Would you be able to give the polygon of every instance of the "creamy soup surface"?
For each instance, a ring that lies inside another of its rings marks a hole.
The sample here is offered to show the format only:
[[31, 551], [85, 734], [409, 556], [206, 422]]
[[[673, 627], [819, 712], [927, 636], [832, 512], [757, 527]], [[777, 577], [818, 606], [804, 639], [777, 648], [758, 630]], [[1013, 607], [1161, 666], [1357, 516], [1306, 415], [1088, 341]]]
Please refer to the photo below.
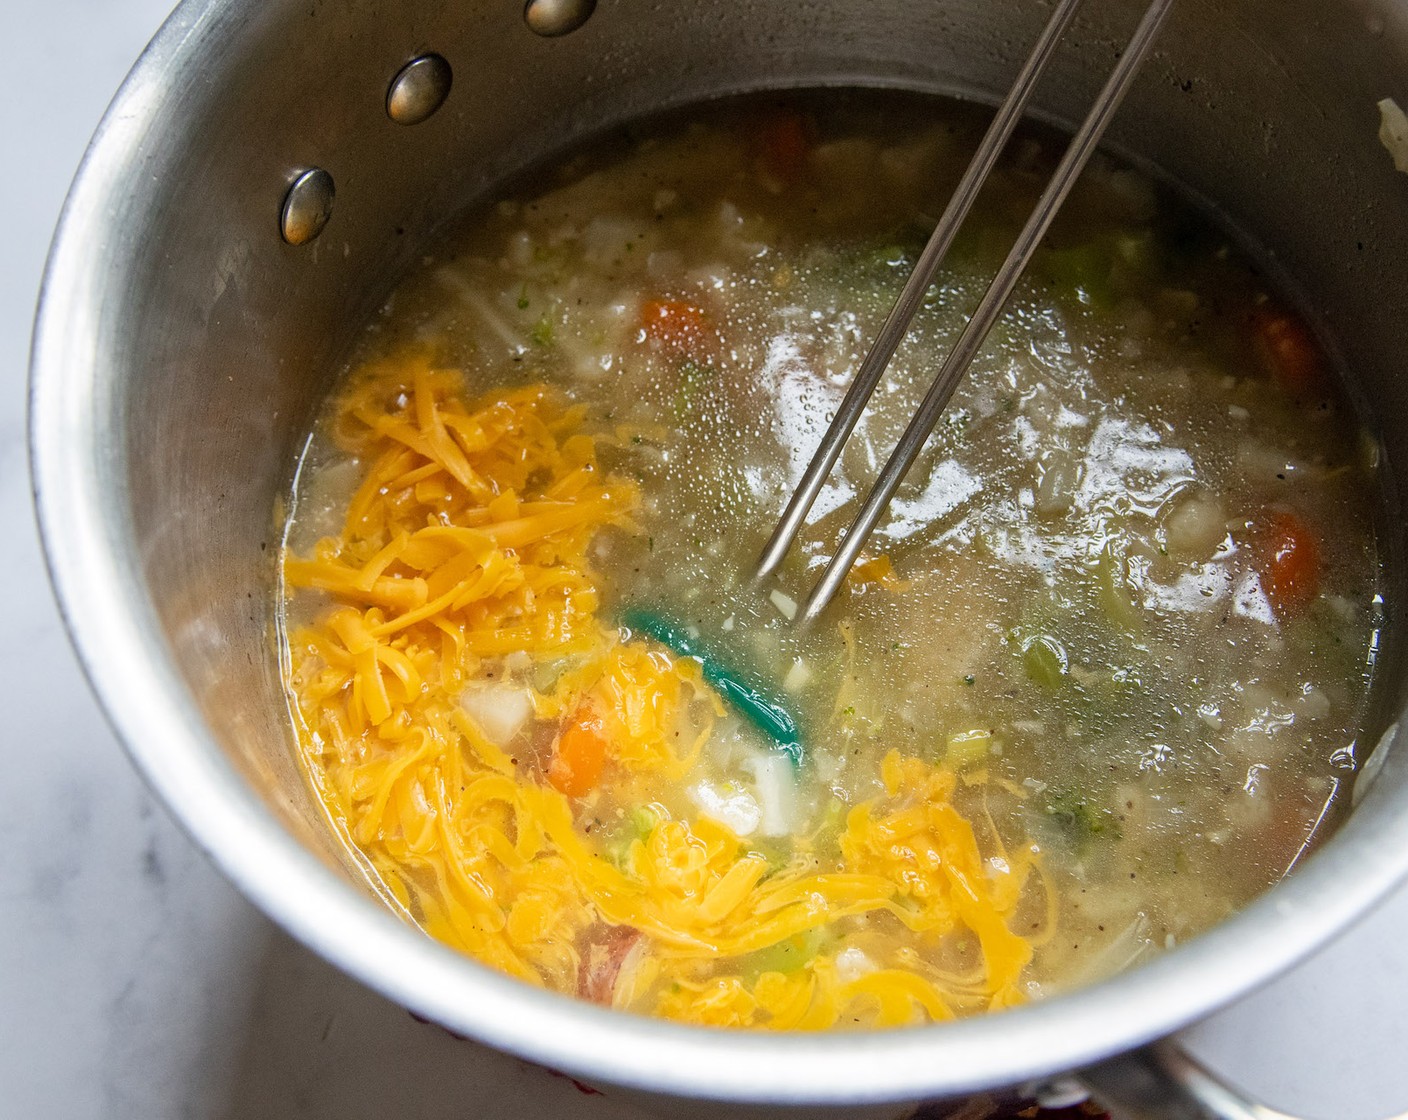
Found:
[[1015, 1005], [1125, 969], [1214, 925], [1285, 874], [1337, 820], [1357, 766], [1383, 601], [1373, 533], [1376, 459], [1309, 328], [1216, 227], [1138, 173], [1097, 156], [834, 605], [809, 629], [791, 619], [1023, 221], [1060, 150], [1045, 133], [1012, 142], [820, 499], [788, 565], [762, 590], [749, 584], [757, 555], [987, 122], [970, 108], [880, 96], [734, 103], [667, 120], [582, 151], [465, 220], [388, 300], [319, 421], [299, 473], [284, 551], [284, 674], [303, 764], [332, 821], [390, 903], [432, 935], [528, 982], [628, 1010], [711, 1025], [803, 1029], [914, 1024]]

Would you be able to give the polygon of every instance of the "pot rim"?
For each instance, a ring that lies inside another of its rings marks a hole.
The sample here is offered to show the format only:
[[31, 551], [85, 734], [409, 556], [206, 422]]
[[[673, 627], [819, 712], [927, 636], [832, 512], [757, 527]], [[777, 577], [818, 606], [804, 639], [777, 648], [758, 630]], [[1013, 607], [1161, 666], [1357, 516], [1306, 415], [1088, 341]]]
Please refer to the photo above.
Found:
[[30, 456], [35, 499], [50, 578], [78, 658], [112, 726], [138, 769], [198, 847], [236, 887], [303, 944], [387, 997], [458, 1033], [576, 1076], [657, 1092], [717, 1100], [810, 1105], [876, 1103], [958, 1095], [1047, 1078], [1164, 1036], [1249, 992], [1329, 940], [1408, 877], [1408, 812], [1393, 812], [1382, 784], [1366, 791], [1363, 807], [1295, 875], [1213, 930], [1130, 973], [1008, 1012], [923, 1028], [808, 1036], [695, 1028], [611, 1011], [523, 985], [435, 942], [328, 868], [293, 839], [224, 757], [175, 668], [116, 511], [102, 503], [97, 479], [122, 465], [100, 409], [114, 368], [102, 344], [124, 244], [107, 219], [141, 178], [142, 146], [160, 114], [164, 73], [186, 56], [215, 48], [225, 27], [238, 24], [238, 0], [184, 0], [159, 31], [118, 92], [94, 136], [63, 208], [41, 287], [30, 361]]

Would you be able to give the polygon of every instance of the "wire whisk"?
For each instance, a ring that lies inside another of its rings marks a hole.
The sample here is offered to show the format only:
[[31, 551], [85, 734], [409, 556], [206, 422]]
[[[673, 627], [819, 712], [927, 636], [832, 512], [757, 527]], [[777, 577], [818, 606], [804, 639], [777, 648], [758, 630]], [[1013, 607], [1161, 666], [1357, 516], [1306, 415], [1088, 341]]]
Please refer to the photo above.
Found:
[[[921, 404], [862, 503], [859, 512], [799, 612], [799, 621], [812, 621], [830, 604], [941, 416], [955, 390], [998, 318], [1055, 216], [1133, 82], [1174, 0], [1152, 0], [1114, 69], [1063, 156], [1027, 222], [937, 374]], [[779, 568], [911, 322], [960, 228], [1023, 112], [1031, 94], [1074, 15], [1081, 0], [1060, 0], [988, 129], [894, 305], [866, 355], [759, 560], [757, 578], [763, 581]]]

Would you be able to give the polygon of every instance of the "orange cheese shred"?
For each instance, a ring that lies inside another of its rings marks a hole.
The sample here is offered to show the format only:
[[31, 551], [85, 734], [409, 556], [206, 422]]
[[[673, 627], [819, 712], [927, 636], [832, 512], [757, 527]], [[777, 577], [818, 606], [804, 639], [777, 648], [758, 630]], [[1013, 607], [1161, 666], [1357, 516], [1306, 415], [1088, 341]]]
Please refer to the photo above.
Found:
[[[330, 819], [378, 874], [389, 898], [433, 936], [525, 982], [576, 992], [585, 949], [605, 926], [629, 927], [643, 938], [636, 962], [615, 988], [613, 1002], [688, 1022], [791, 1030], [822, 1029], [858, 1018], [878, 1027], [937, 1020], [1018, 1002], [1033, 944], [1012, 929], [1037, 857], [1028, 847], [986, 859], [972, 827], [952, 802], [958, 781], [952, 771], [891, 751], [880, 768], [882, 794], [851, 807], [839, 839], [840, 864], [822, 868], [809, 858], [774, 864], [708, 815], [686, 821], [655, 805], [637, 837], [615, 852], [604, 850], [573, 806], [597, 782], [686, 781], [724, 710], [694, 662], [622, 636], [602, 621], [589, 547], [602, 530], [631, 531], [639, 497], [633, 481], [601, 472], [583, 414], [542, 384], [500, 391], [470, 402], [460, 374], [403, 354], [361, 372], [336, 403], [330, 438], [364, 466], [337, 532], [281, 564], [290, 617], [283, 672], [295, 712], [302, 761]], [[804, 943], [854, 917], [906, 928], [925, 944], [972, 944], [967, 958], [946, 972], [915, 954], [912, 964], [857, 968], [835, 937], [785, 972], [762, 960], [778, 946]], [[471, 687], [498, 703], [492, 720], [465, 700]], [[889, 585], [894, 577], [885, 560], [865, 577]], [[558, 728], [541, 743], [529, 727]]]

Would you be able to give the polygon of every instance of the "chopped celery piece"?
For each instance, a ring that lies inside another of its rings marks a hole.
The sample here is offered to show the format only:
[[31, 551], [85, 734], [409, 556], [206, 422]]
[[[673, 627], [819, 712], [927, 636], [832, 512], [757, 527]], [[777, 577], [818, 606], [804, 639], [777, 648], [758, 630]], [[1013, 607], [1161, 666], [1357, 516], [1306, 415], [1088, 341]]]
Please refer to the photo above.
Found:
[[985, 729], [974, 729], [951, 734], [947, 737], [945, 758], [945, 762], [954, 769], [960, 771], [979, 768], [986, 764], [993, 740], [992, 731]]
[[1093, 809], [1087, 800], [1074, 790], [1058, 790], [1052, 794], [1044, 810], [1057, 826], [1064, 838], [1076, 853], [1083, 853], [1094, 838], [1104, 836], [1118, 840], [1121, 830], [1113, 814], [1108, 809]]
[[554, 339], [554, 329], [552, 320], [546, 312], [535, 323], [530, 331], [530, 341], [536, 346], [545, 348], [553, 345]]
[[648, 838], [658, 824], [661, 818], [656, 809], [648, 805], [637, 805], [630, 810], [629, 821], [631, 827], [635, 833], [635, 837], [643, 840]]
[[1099, 592], [1100, 603], [1109, 619], [1129, 631], [1138, 631], [1143, 621], [1141, 607], [1134, 599], [1132, 593], [1134, 589], [1127, 573], [1127, 563], [1112, 545], [1107, 545], [1102, 551], [1098, 566]]
[[725, 665], [682, 630], [659, 616], [639, 608], [630, 608], [621, 615], [621, 623], [631, 630], [645, 635], [666, 646], [679, 655], [692, 658], [700, 662], [704, 679], [749, 722], [766, 735], [798, 766], [803, 754], [797, 722], [783, 705], [743, 679], [733, 668]]
[[1069, 666], [1067, 654], [1061, 644], [1053, 638], [1043, 635], [1039, 635], [1023, 643], [1023, 667], [1029, 679], [1048, 691], [1055, 691], [1060, 688], [1068, 672]]
[[843, 799], [834, 796], [826, 802], [819, 822], [814, 827], [811, 834], [811, 840], [814, 845], [818, 844], [834, 842], [844, 828], [850, 807]]

